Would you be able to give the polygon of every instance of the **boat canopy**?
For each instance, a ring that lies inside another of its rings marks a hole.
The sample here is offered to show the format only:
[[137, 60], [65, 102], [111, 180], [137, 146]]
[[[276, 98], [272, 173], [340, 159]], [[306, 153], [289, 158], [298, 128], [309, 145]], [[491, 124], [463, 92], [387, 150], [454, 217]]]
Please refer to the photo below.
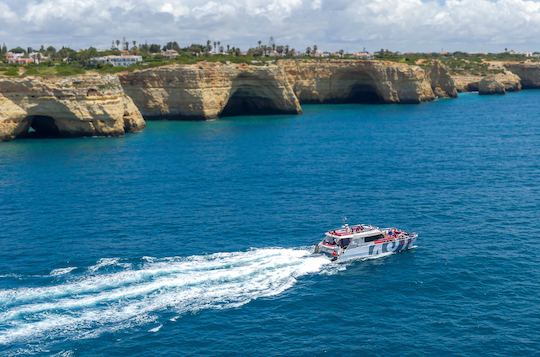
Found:
[[375, 235], [379, 235], [383, 233], [383, 231], [377, 227], [361, 224], [359, 225], [350, 226], [345, 224], [342, 228], [329, 231], [325, 233], [326, 236], [334, 238], [336, 240], [347, 238], [358, 238], [371, 236]]

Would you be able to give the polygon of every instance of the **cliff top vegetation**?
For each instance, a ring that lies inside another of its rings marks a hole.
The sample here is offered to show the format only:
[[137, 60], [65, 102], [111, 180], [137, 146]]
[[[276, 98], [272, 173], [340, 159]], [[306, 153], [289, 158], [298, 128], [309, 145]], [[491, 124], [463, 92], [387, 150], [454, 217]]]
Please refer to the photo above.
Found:
[[[434, 60], [440, 60], [449, 68], [452, 74], [463, 74], [483, 76], [501, 71], [501, 67], [498, 63], [507, 62], [540, 61], [540, 53], [516, 53], [507, 49], [500, 53], [474, 53], [458, 52], [408, 53], [395, 52], [383, 49], [372, 54], [365, 50], [353, 53], [348, 53], [342, 50], [333, 52], [321, 51], [315, 44], [300, 51], [285, 45], [276, 44], [271, 37], [267, 45], [258, 40], [257, 45], [245, 51], [231, 45], [209, 40], [204, 44], [192, 44], [183, 48], [175, 41], [164, 44], [140, 44], [135, 41], [117, 40], [112, 42], [111, 49], [99, 50], [93, 47], [76, 51], [67, 47], [57, 49], [52, 46], [42, 46], [38, 49], [17, 47], [8, 50], [5, 44], [0, 47], [0, 75], [9, 76], [65, 76], [81, 74], [88, 72], [111, 73], [157, 67], [169, 64], [191, 64], [199, 62], [245, 63], [263, 65], [282, 58], [332, 60], [348, 59], [365, 60], [387, 60], [412, 65], [427, 66]], [[102, 58], [106, 56], [137, 56], [137, 62], [126, 66], [116, 66], [111, 64], [95, 62], [97, 58]]]

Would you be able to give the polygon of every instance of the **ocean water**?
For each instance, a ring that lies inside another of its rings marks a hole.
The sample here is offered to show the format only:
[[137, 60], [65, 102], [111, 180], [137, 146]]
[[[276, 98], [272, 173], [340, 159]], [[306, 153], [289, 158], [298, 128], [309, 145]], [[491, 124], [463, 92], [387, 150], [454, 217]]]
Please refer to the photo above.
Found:
[[[0, 143], [0, 355], [55, 354], [64, 356], [203, 355], [539, 355], [540, 349], [540, 91], [528, 91], [504, 96], [461, 95], [458, 100], [444, 100], [418, 105], [307, 105], [302, 116], [232, 117], [210, 122], [150, 122], [145, 132], [120, 138], [32, 139]], [[420, 233], [416, 249], [378, 259], [339, 265], [309, 253], [324, 231], [340, 225], [344, 216], [351, 222], [395, 226]]]

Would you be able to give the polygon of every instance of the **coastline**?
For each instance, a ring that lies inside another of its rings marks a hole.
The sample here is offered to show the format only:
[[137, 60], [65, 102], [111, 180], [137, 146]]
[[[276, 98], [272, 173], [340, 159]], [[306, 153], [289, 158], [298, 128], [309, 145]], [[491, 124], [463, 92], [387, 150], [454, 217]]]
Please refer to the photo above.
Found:
[[202, 62], [182, 65], [178, 64], [112, 74], [87, 73], [82, 75], [63, 77], [30, 77], [16, 78], [0, 76], [0, 140], [5, 141], [28, 136], [61, 137], [94, 136], [117, 136], [144, 130], [146, 120], [209, 120], [227, 116], [250, 115], [302, 114], [302, 104], [351, 103], [414, 104], [432, 101], [438, 98], [456, 98], [458, 92], [477, 91], [481, 94], [502, 94], [523, 89], [540, 88], [540, 64], [514, 63], [502, 63], [499, 72], [484, 76], [451, 74], [447, 67], [438, 61], [433, 61], [428, 67], [378, 60], [280, 60], [273, 64], [256, 65], [241, 63]]

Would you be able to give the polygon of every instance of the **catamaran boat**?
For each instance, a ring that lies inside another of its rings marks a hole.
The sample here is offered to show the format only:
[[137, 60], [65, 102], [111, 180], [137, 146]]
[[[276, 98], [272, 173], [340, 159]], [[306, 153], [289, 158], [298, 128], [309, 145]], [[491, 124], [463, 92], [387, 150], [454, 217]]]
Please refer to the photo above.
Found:
[[327, 256], [334, 261], [341, 262], [356, 259], [362, 259], [369, 258], [384, 254], [396, 253], [413, 248], [418, 235], [415, 233], [410, 233], [394, 228], [379, 228], [374, 226], [361, 224], [350, 226], [346, 224], [341, 228], [329, 231], [325, 233], [325, 238], [315, 247], [315, 253], [319, 253]]

